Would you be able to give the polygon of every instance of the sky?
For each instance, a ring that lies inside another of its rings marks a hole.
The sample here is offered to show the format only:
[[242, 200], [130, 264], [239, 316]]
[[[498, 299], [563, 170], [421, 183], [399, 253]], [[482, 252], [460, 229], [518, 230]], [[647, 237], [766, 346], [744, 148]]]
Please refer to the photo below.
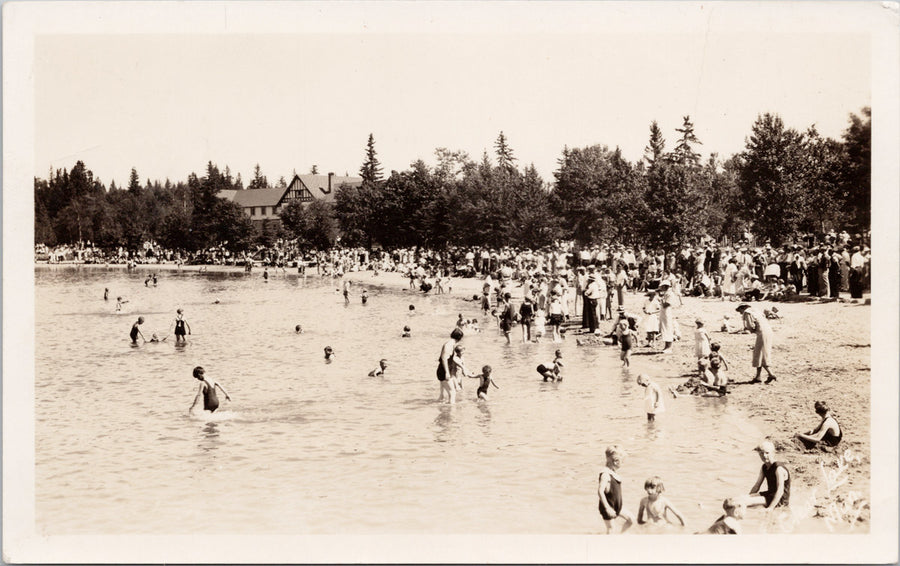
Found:
[[448, 26], [426, 34], [409, 26], [349, 25], [329, 34], [324, 26], [306, 25], [298, 34], [278, 27], [278, 33], [264, 33], [265, 26], [242, 28], [236, 33], [188, 33], [163, 26], [130, 34], [111, 28], [109, 32], [40, 34], [34, 42], [34, 175], [46, 179], [51, 169], [70, 168], [80, 159], [105, 183], [125, 184], [133, 166], [141, 178], [183, 180], [193, 171], [202, 175], [208, 161], [241, 174], [246, 186], [257, 162], [271, 183], [317, 166], [320, 173], [358, 174], [370, 132], [385, 173], [406, 169], [416, 158], [435, 165], [434, 149], [462, 150], [478, 161], [503, 131], [521, 167], [533, 163], [545, 181], [550, 181], [564, 147], [619, 146], [628, 160], [639, 160], [647, 143], [650, 123], [656, 119], [671, 149], [684, 116], [690, 115], [704, 156], [714, 152], [725, 158], [743, 149], [755, 118], [766, 111], [779, 114], [787, 126], [803, 130], [814, 124], [822, 135], [840, 138], [850, 115], [871, 104], [871, 58], [869, 37], [853, 29], [789, 31], [761, 23], [743, 29], [710, 23], [709, 14], [687, 15], [688, 25], [631, 24], [623, 26], [568, 24], [577, 20], [577, 9], [570, 19], [560, 18], [554, 25], [491, 27]]

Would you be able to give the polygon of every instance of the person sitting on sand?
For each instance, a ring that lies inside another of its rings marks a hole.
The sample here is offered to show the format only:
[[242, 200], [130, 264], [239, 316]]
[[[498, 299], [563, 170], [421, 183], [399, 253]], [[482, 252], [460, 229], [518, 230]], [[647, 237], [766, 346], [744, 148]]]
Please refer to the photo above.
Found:
[[702, 534], [741, 534], [740, 518], [741, 520], [744, 514], [744, 510], [743, 506], [735, 502], [734, 498], [726, 498], [723, 503], [723, 509], [726, 513], [720, 517]]
[[[738, 502], [748, 507], [755, 506], [764, 506], [766, 510], [771, 510], [777, 507], [789, 506], [791, 481], [790, 474], [786, 466], [782, 463], [775, 460], [775, 445], [767, 440], [760, 443], [755, 449], [763, 463], [756, 481], [749, 495], [739, 498]], [[760, 491], [764, 480], [766, 484], [766, 491]]]
[[644, 488], [648, 495], [641, 500], [637, 516], [637, 521], [639, 525], [648, 522], [658, 523], [662, 522], [673, 523], [672, 519], [669, 518], [669, 512], [680, 522], [681, 526], [685, 525], [684, 518], [675, 508], [668, 499], [662, 495], [665, 490], [662, 480], [657, 476], [653, 476], [645, 481]]
[[383, 377], [387, 366], [387, 360], [382, 358], [379, 362], [379, 366], [368, 373], [368, 376], [373, 377], [379, 376]]
[[803, 444], [806, 449], [811, 449], [819, 446], [830, 447], [834, 447], [838, 445], [842, 439], [842, 429], [825, 402], [817, 401], [814, 404], [815, 413], [822, 419], [816, 428], [806, 433], [798, 433], [794, 436]]
[[215, 390], [217, 387], [225, 394], [225, 398], [230, 401], [230, 396], [222, 386], [215, 379], [209, 379], [205, 377], [205, 368], [198, 366], [193, 369], [193, 377], [201, 382], [197, 394], [189, 412], [193, 414], [200, 409], [201, 400], [202, 398], [202, 410], [212, 413], [219, 407], [219, 401]]

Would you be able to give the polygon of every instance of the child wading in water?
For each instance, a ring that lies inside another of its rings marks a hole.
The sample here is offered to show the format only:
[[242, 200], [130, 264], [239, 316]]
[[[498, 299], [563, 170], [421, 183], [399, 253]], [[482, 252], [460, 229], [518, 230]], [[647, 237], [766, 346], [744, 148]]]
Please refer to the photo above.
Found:
[[500, 389], [493, 380], [491, 376], [492, 372], [491, 366], [485, 365], [482, 369], [482, 373], [479, 375], [471, 375], [468, 377], [482, 380], [477, 390], [477, 398], [486, 400], [489, 386], [493, 385], [495, 388]]
[[184, 320], [182, 308], [178, 308], [176, 312], [176, 317], [174, 323], [174, 332], [176, 343], [186, 342], [186, 335], [191, 333], [190, 325]]
[[202, 410], [206, 411], [213, 412], [219, 407], [219, 401], [215, 390], [217, 386], [225, 395], [225, 398], [230, 401], [230, 397], [224, 388], [218, 382], [213, 379], [207, 379], [205, 376], [205, 368], [198, 366], [193, 369], [193, 376], [201, 382], [197, 394], [189, 412], [193, 415], [200, 407], [202, 398]]
[[606, 534], [611, 533], [613, 526], [613, 521], [620, 518], [625, 521], [620, 532], [624, 533], [633, 523], [633, 518], [628, 512], [623, 510], [622, 490], [621, 485], [622, 481], [617, 472], [621, 465], [624, 454], [617, 445], [611, 445], [605, 450], [606, 460], [606, 465], [599, 475], [598, 497], [599, 501], [598, 509], [605, 522]]
[[562, 359], [562, 355], [561, 350], [557, 349], [555, 352], [555, 357], [553, 361], [549, 366], [544, 364], [537, 365], [536, 371], [543, 377], [543, 381], [562, 381], [561, 370], [564, 365]]
[[652, 522], [656, 523], [661, 522], [674, 523], [668, 516], [669, 511], [680, 522], [681, 526], [685, 525], [683, 517], [672, 505], [666, 497], [662, 496], [664, 488], [661, 478], [654, 476], [645, 481], [644, 488], [647, 492], [647, 496], [641, 500], [637, 517], [637, 523], [642, 524], [648, 522]]
[[645, 395], [645, 408], [648, 421], [654, 421], [656, 414], [664, 411], [663, 401], [660, 388], [657, 384], [653, 382], [644, 374], [640, 374], [636, 380], [637, 384], [646, 388]]

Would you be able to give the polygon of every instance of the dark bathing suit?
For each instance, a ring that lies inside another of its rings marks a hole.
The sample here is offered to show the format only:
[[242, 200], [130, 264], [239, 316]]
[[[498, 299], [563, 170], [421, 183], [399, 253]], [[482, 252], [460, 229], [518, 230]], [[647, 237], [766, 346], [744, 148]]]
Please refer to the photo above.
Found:
[[446, 381], [446, 373], [443, 365], [441, 361], [439, 360], [437, 369], [436, 373], [438, 381]]
[[[837, 435], [833, 434], [830, 430], [826, 432], [822, 439], [816, 442], [812, 442], [805, 439], [800, 439], [806, 448], [812, 448], [821, 443], [827, 446], [834, 447], [838, 445], [842, 439], [842, 429], [834, 417], [831, 417], [838, 426], [839, 431]], [[811, 436], [817, 434], [825, 424], [825, 422], [829, 417], [827, 417], [820, 422], [820, 424], [811, 432]]]
[[725, 522], [726, 515], [721, 515], [710, 528], [709, 531], [712, 534], [737, 534], [737, 532]]
[[204, 410], [209, 410], [207, 411], [213, 412], [217, 409], [219, 405], [219, 401], [215, 391], [215, 387], [204, 381], [206, 386], [203, 392], [204, 402]]
[[[598, 510], [605, 520], [612, 520], [621, 512], [622, 506], [622, 499], [621, 482], [616, 479], [612, 474], [609, 474], [609, 490], [606, 496], [607, 501], [610, 507], [615, 511], [616, 515], [614, 516], [609, 516], [603, 507], [602, 503], [598, 503]], [[599, 477], [602, 478], [603, 474], [609, 472], [601, 472]]]
[[779, 462], [774, 462], [767, 467], [764, 463], [761, 467], [766, 481], [767, 487], [766, 491], [758, 493], [765, 498], [767, 508], [771, 503], [775, 494], [777, 483], [776, 472], [779, 467], [783, 468], [789, 474], [784, 483], [784, 488], [782, 498], [775, 506], [778, 507], [789, 505], [790, 493], [790, 486], [791, 482], [789, 472], [785, 466]]
[[132, 327], [130, 334], [131, 340], [134, 342], [138, 341], [137, 340], [138, 335], [139, 331], [137, 325], [136, 325]]
[[490, 384], [490, 378], [486, 379], [482, 378], [482, 383], [478, 388], [476, 392], [477, 395], [484, 394], [486, 397], [488, 390], [488, 388]]
[[185, 323], [183, 319], [176, 319], [175, 323], [175, 327], [174, 334], [177, 336], [184, 336], [186, 333], [185, 327]]

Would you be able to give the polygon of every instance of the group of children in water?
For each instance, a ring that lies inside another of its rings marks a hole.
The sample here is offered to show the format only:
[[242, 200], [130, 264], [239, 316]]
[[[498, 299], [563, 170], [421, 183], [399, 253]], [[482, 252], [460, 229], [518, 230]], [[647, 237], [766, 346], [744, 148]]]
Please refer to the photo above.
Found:
[[[605, 451], [606, 465], [599, 473], [598, 482], [598, 510], [604, 521], [607, 535], [612, 532], [616, 523], [621, 523], [621, 532], [625, 532], [636, 522], [640, 524], [677, 524], [684, 527], [686, 523], [683, 516], [664, 494], [665, 490], [662, 478], [657, 476], [649, 477], [643, 485], [647, 495], [640, 500], [636, 520], [624, 507], [621, 476], [619, 472], [624, 459], [624, 453], [618, 445], [609, 445]], [[740, 521], [743, 517], [743, 505], [734, 498], [726, 498], [723, 503], [724, 514], [718, 517], [710, 527], [697, 534], [741, 534]]]

